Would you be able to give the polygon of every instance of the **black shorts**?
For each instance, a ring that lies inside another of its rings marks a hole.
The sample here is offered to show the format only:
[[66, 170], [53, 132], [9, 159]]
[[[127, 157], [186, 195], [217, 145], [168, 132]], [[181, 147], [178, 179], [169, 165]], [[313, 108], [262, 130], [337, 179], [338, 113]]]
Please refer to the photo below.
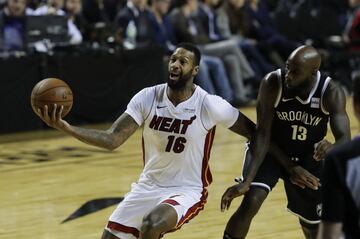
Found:
[[[287, 209], [297, 216], [303, 221], [310, 224], [316, 224], [320, 222], [321, 211], [322, 207], [321, 200], [321, 190], [314, 190], [307, 188], [303, 189], [298, 186], [291, 183], [287, 173], [283, 167], [271, 156], [267, 155], [259, 169], [256, 176], [251, 185], [251, 186], [261, 187], [270, 192], [280, 178], [283, 179], [288, 202]], [[306, 159], [301, 159], [297, 162], [295, 162], [307, 170], [315, 176], [320, 178], [322, 166], [322, 162], [318, 162], [311, 158]], [[248, 150], [246, 153], [244, 165], [246, 165], [251, 158], [250, 152]], [[243, 176], [246, 176], [246, 171], [244, 166]]]

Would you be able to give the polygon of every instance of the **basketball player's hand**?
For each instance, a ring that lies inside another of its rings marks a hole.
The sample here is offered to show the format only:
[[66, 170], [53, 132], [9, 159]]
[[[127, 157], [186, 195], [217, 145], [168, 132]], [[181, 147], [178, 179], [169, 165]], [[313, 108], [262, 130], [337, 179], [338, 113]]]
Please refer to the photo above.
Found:
[[221, 211], [224, 212], [224, 211], [229, 209], [230, 206], [233, 199], [240, 196], [244, 194], [249, 190], [250, 184], [250, 183], [249, 183], [244, 182], [240, 183], [228, 188], [223, 195], [221, 201]]
[[315, 144], [314, 147], [314, 153], [313, 157], [316, 161], [320, 161], [320, 160], [324, 159], [324, 158], [326, 154], [333, 146], [330, 142], [325, 139], [324, 139]]
[[294, 184], [304, 189], [306, 187], [310, 188], [314, 190], [319, 190], [317, 189], [321, 186], [320, 181], [320, 179], [316, 177], [312, 174], [302, 167], [297, 165], [292, 168], [290, 174], [290, 181]]
[[49, 126], [59, 130], [62, 130], [68, 126], [69, 126], [69, 124], [61, 118], [62, 113], [64, 108], [63, 107], [63, 106], [58, 107], [55, 103], [52, 112], [51, 111], [49, 115], [49, 108], [46, 104], [44, 107], [43, 113], [39, 107], [37, 110], [37, 115]]

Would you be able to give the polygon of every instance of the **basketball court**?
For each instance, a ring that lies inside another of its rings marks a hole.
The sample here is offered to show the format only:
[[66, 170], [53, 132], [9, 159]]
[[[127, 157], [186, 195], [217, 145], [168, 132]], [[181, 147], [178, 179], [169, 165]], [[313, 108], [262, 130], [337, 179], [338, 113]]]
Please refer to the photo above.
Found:
[[[41, 131], [0, 136], [0, 239], [16, 238], [39, 239], [55, 239], [74, 238], [79, 239], [100, 238], [107, 219], [115, 207], [115, 203], [120, 200], [130, 189], [130, 184], [137, 180], [142, 169], [141, 128], [123, 145], [115, 151], [110, 152], [87, 145], [54, 130]], [[220, 239], [228, 219], [240, 203], [240, 199], [234, 200], [228, 212], [220, 213], [220, 198], [225, 189], [234, 183], [234, 177], [239, 176], [241, 172], [245, 139], [221, 127], [217, 127], [210, 163], [214, 181], [209, 188], [208, 202], [203, 211], [188, 224], [183, 225], [182, 230], [163, 236], [167, 239]], [[271, 238], [286, 239], [295, 239], [303, 237], [297, 218], [286, 211], [286, 201], [281, 181], [268, 198], [253, 222], [248, 238], [259, 239]], [[350, 116], [352, 137], [358, 132], [358, 126], [352, 112], [351, 103], [348, 99], [347, 109]], [[254, 106], [240, 110], [254, 121], [256, 115]], [[97, 128], [106, 128], [108, 125], [96, 125]], [[82, 209], [77, 211], [83, 205]]]

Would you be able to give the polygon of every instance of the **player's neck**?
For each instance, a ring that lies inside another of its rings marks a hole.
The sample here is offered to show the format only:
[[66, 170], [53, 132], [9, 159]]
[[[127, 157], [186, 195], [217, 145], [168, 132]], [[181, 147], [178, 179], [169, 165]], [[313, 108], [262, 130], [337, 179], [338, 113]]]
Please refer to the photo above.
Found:
[[176, 106], [182, 102], [187, 100], [188, 99], [192, 96], [194, 92], [196, 87], [195, 86], [192, 82], [190, 85], [187, 85], [182, 89], [175, 90], [170, 88], [171, 87], [167, 87], [167, 92], [166, 92], [169, 99], [173, 104], [175, 106]]

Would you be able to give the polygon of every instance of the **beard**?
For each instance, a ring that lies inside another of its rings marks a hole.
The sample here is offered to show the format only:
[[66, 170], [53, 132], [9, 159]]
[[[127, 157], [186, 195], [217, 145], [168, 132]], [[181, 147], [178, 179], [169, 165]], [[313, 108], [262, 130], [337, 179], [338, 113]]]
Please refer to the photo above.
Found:
[[180, 74], [178, 80], [175, 81], [170, 79], [170, 76], [168, 76], [167, 85], [173, 90], [177, 90], [179, 91], [184, 89], [187, 83], [191, 78], [192, 77], [192, 73], [191, 71], [185, 74], [184, 75]]
[[286, 85], [287, 91], [290, 94], [288, 95], [296, 96], [300, 95], [303, 91], [309, 88], [312, 84], [312, 82], [310, 81], [305, 81], [300, 84], [296, 86], [290, 86]]

